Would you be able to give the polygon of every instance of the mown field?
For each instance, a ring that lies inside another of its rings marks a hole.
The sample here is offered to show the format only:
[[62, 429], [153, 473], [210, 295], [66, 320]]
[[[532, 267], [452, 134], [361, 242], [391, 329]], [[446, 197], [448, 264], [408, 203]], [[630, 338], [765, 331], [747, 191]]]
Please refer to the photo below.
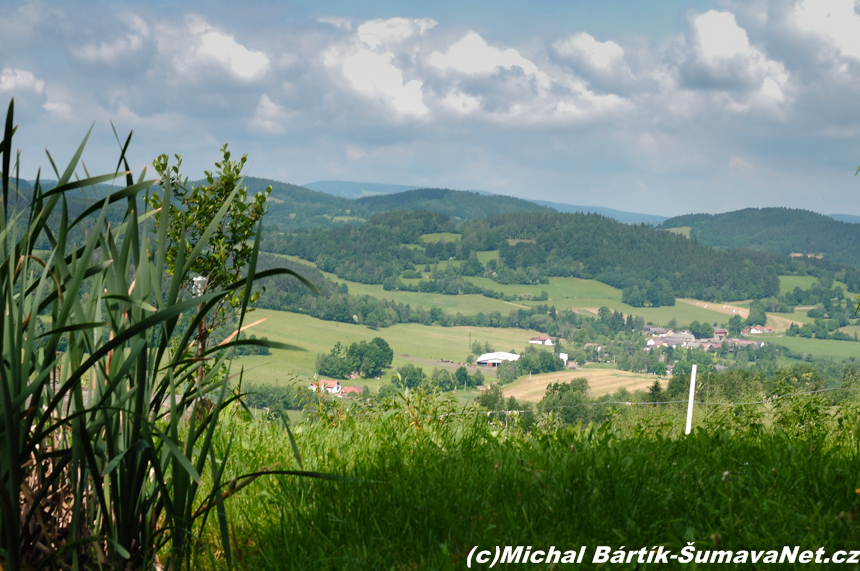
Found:
[[[565, 383], [577, 378], [586, 378], [589, 384], [589, 396], [599, 396], [617, 391], [623, 387], [632, 392], [636, 390], [646, 390], [658, 378], [654, 375], [640, 374], [615, 369], [586, 367], [575, 370], [568, 370], [522, 377], [513, 383], [503, 386], [502, 390], [505, 397], [514, 397], [518, 400], [533, 402], [539, 402], [545, 395], [547, 386], [553, 383]], [[664, 388], [667, 380], [663, 380]]]

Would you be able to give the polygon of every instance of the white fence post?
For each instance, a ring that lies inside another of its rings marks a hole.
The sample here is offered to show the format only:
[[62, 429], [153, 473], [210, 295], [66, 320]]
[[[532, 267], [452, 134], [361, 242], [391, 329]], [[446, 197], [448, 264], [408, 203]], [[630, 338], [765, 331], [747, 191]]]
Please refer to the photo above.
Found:
[[691, 427], [695, 392], [695, 388], [697, 365], [693, 364], [692, 366], [690, 387], [685, 434], [688, 435], [691, 433]]

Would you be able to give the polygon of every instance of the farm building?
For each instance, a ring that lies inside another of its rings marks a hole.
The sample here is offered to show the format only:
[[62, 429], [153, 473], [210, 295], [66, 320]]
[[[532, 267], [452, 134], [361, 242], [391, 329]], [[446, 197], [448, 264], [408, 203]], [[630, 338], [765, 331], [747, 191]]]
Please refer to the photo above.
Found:
[[538, 337], [534, 337], [529, 340], [529, 344], [539, 344], [547, 346], [554, 346], [557, 341], [557, 338], [555, 338], [544, 336], [540, 336]]
[[308, 386], [312, 391], [323, 390], [331, 394], [336, 394], [341, 393], [342, 387], [339, 381], [333, 380], [321, 380], [317, 383], [312, 383]]
[[361, 396], [363, 392], [363, 388], [355, 386], [344, 386], [341, 391], [338, 395], [340, 397], [345, 397], [350, 395]]
[[505, 361], [515, 361], [519, 359], [519, 355], [505, 352], [494, 352], [480, 355], [476, 361], [477, 365], [491, 368], [495, 368]]

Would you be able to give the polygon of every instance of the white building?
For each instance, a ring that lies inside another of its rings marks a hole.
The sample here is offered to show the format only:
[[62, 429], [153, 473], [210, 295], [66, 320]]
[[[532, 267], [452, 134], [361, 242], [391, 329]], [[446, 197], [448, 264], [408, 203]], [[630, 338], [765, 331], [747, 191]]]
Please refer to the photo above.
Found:
[[529, 344], [540, 344], [546, 346], [554, 346], [554, 338], [545, 336], [540, 336], [538, 337], [534, 337], [529, 340]]
[[333, 380], [321, 380], [317, 383], [311, 383], [309, 387], [312, 391], [316, 392], [318, 389], [323, 390], [331, 394], [336, 394], [341, 393], [342, 387], [339, 381]]
[[476, 361], [476, 365], [494, 368], [498, 367], [502, 362], [509, 361], [514, 361], [518, 360], [520, 356], [516, 354], [504, 352], [494, 352], [480, 355]]

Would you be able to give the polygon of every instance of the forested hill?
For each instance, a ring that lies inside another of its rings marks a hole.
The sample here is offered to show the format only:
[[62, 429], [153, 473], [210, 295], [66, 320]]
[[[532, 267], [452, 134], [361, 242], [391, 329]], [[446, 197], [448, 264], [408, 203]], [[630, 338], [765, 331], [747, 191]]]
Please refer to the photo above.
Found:
[[[455, 230], [448, 217], [419, 211], [376, 214], [367, 223], [326, 231], [320, 230], [266, 235], [262, 248], [271, 252], [294, 255], [315, 262], [319, 268], [349, 280], [367, 283], [380, 283], [391, 289], [403, 289], [400, 276], [408, 271], [413, 278], [417, 268], [445, 260], [464, 260], [461, 264], [434, 271], [429, 280], [421, 280], [421, 290], [449, 293], [472, 293], [467, 277], [484, 276], [502, 284], [544, 282], [551, 276], [593, 278], [625, 290], [625, 300], [632, 305], [673, 305], [676, 295], [707, 300], [733, 300], [768, 297], [779, 293], [779, 272], [800, 270], [808, 263], [764, 251], [738, 250], [713, 250], [683, 237], [644, 225], [626, 225], [595, 214], [531, 213], [504, 214], [461, 224], [459, 238], [445, 242], [421, 238], [425, 235]], [[476, 252], [499, 250], [499, 259], [482, 264]]]
[[554, 212], [551, 208], [518, 198], [499, 195], [485, 195], [475, 192], [440, 189], [418, 189], [392, 194], [359, 198], [355, 203], [374, 212], [381, 212], [405, 210], [410, 211], [421, 210], [449, 216], [456, 222], [467, 220], [473, 220], [490, 216], [515, 212]]
[[742, 247], [769, 251], [787, 255], [794, 253], [809, 254], [823, 254], [824, 259], [833, 262], [860, 266], [860, 224], [841, 222], [827, 216], [804, 210], [781, 208], [752, 208], [721, 214], [694, 214], [667, 219], [660, 228], [690, 227], [690, 236], [704, 245], [719, 248], [733, 248]]
[[552, 212], [550, 208], [517, 198], [497, 195], [484, 195], [474, 192], [439, 189], [421, 189], [356, 199], [336, 196], [285, 183], [247, 176], [245, 182], [250, 194], [263, 191], [269, 185], [273, 187], [269, 204], [269, 223], [275, 223], [282, 231], [290, 231], [299, 228], [331, 228], [348, 223], [362, 222], [374, 214], [395, 211], [415, 211], [420, 210], [450, 216], [455, 223], [504, 213], [537, 211]]
[[529, 214], [504, 215], [471, 222], [463, 225], [462, 248], [488, 249], [492, 246], [500, 248], [500, 259], [504, 266], [513, 270], [534, 268], [543, 276], [573, 276], [593, 278], [615, 287], [629, 289], [628, 293], [647, 294], [653, 299], [652, 304], [659, 305], [658, 296], [664, 294], [710, 300], [733, 300], [764, 297], [777, 294], [779, 290], [778, 274], [787, 262], [785, 258], [764, 252], [745, 250], [714, 250], [678, 235], [654, 229], [645, 225], [626, 225], [602, 216], [591, 214]]
[[299, 228], [331, 228], [352, 221], [362, 221], [371, 215], [371, 211], [358, 204], [352, 199], [334, 196], [287, 183], [253, 177], [246, 177], [243, 182], [247, 187], [250, 195], [264, 191], [269, 184], [273, 187], [269, 199], [269, 213], [266, 222], [275, 225], [283, 231], [290, 231]]

